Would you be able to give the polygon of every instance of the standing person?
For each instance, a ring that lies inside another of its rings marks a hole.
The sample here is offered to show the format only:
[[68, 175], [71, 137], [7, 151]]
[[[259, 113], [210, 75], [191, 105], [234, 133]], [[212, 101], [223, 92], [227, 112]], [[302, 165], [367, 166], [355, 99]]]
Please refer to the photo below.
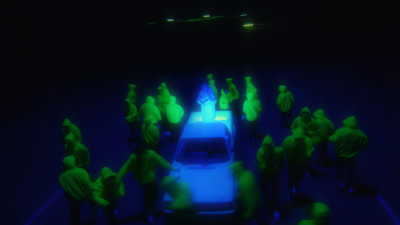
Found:
[[155, 99], [151, 96], [147, 96], [145, 102], [140, 108], [139, 114], [142, 118], [144, 122], [147, 118], [150, 119], [151, 123], [154, 124], [158, 123], [161, 119], [161, 116], [159, 108], [155, 105]]
[[160, 186], [173, 198], [172, 202], [165, 207], [174, 211], [172, 218], [171, 224], [182, 225], [194, 225], [197, 221], [197, 217], [195, 209], [192, 200], [191, 196], [191, 192], [189, 186], [186, 182], [178, 182], [178, 178], [170, 176], [165, 176], [160, 183]]
[[317, 158], [316, 162], [319, 168], [319, 170], [325, 170], [327, 166], [328, 161], [327, 154], [329, 139], [329, 135], [330, 137], [333, 133], [334, 135], [335, 129], [333, 123], [325, 116], [325, 112], [321, 109], [319, 109], [314, 112], [314, 116], [319, 127], [319, 138], [316, 139], [316, 146], [318, 154], [318, 158]]
[[[273, 141], [270, 135], [266, 135], [262, 143], [262, 146], [258, 149], [257, 154], [257, 158], [258, 164], [260, 171], [260, 182], [263, 193], [264, 191], [265, 198], [264, 205], [266, 209], [272, 208], [274, 214], [274, 219], [279, 219], [279, 210], [280, 202], [279, 197], [280, 175], [285, 163], [285, 157], [282, 148], [275, 146]], [[268, 190], [270, 185], [271, 192]], [[270, 192], [271, 198], [269, 195]]]
[[143, 192], [143, 212], [149, 221], [154, 221], [152, 214], [155, 209], [157, 201], [158, 193], [158, 188], [156, 180], [156, 166], [160, 166], [167, 169], [171, 170], [175, 170], [170, 163], [154, 151], [147, 148], [144, 143], [139, 142], [136, 147], [136, 151], [129, 158], [125, 163], [118, 173], [119, 177], [125, 176], [128, 172], [132, 172], [136, 179], [139, 183], [142, 188]]
[[165, 115], [166, 111], [165, 107], [170, 101], [170, 93], [167, 87], [165, 82], [164, 82], [160, 84], [160, 85], [157, 89], [158, 92], [157, 97], [157, 105], [159, 110], [162, 115]]
[[117, 219], [115, 212], [116, 208], [118, 205], [118, 198], [125, 195], [124, 186], [119, 176], [115, 173], [108, 167], [103, 167], [101, 172], [101, 176], [94, 182], [93, 189], [93, 196], [94, 200], [101, 208], [106, 215], [110, 225], [114, 225], [118, 224]]
[[65, 193], [65, 197], [69, 203], [70, 209], [71, 224], [76, 225], [80, 224], [80, 210], [83, 202], [88, 201], [91, 208], [93, 212], [95, 218], [98, 214], [98, 210], [93, 201], [93, 197], [92, 193], [93, 189], [93, 184], [90, 179], [88, 172], [84, 169], [77, 167], [74, 156], [68, 156], [63, 159], [63, 163], [64, 171], [59, 177], [59, 182], [61, 186]]
[[136, 105], [128, 98], [126, 98], [125, 101], [125, 121], [128, 125], [130, 129], [132, 137], [127, 139], [129, 140], [128, 141], [133, 144], [134, 143], [137, 141], [137, 137], [139, 136], [140, 128], [140, 120], [138, 111]]
[[134, 84], [130, 84], [128, 85], [129, 89], [126, 97], [126, 99], [128, 99], [130, 103], [135, 104], [136, 104], [136, 98], [137, 100], [136, 93], [136, 87], [138, 87]]
[[289, 117], [293, 123], [294, 118], [292, 114], [291, 109], [294, 103], [294, 101], [293, 94], [289, 91], [285, 85], [280, 85], [278, 89], [280, 93], [277, 98], [276, 103], [277, 107], [278, 106], [284, 123], [280, 125], [283, 127], [290, 127], [291, 123], [288, 119]]
[[[369, 145], [369, 141], [367, 137], [358, 127], [358, 123], [356, 117], [351, 116], [343, 120], [343, 127], [338, 129], [333, 135], [329, 137], [329, 141], [335, 143], [335, 147], [337, 159], [337, 170], [339, 181], [339, 187], [343, 190], [348, 187], [348, 193], [354, 193], [355, 175], [355, 163], [356, 157], [360, 151], [367, 149]], [[344, 171], [345, 169], [348, 176], [348, 182], [345, 181], [345, 176]]]
[[249, 170], [245, 170], [242, 161], [238, 161], [230, 164], [230, 169], [233, 175], [237, 180], [238, 184], [238, 204], [236, 212], [239, 218], [237, 219], [238, 224], [251, 224], [253, 219], [255, 219], [261, 222], [260, 205], [261, 205], [260, 198], [260, 192], [257, 186], [255, 177]]
[[227, 78], [226, 81], [228, 85], [228, 94], [229, 102], [231, 105], [231, 107], [233, 114], [236, 118], [240, 117], [240, 110], [237, 102], [238, 102], [239, 97], [239, 93], [236, 87], [232, 82], [232, 78]]
[[258, 128], [257, 130], [259, 115], [260, 117], [261, 108], [261, 104], [259, 100], [254, 93], [250, 92], [246, 94], [247, 99], [244, 103], [243, 106], [243, 111], [245, 115], [241, 118], [243, 119], [246, 118], [247, 123], [248, 133], [249, 142], [254, 143], [255, 140], [258, 134]]
[[169, 104], [166, 105], [166, 118], [167, 116], [169, 130], [172, 132], [172, 136], [174, 140], [178, 140], [179, 138], [181, 123], [181, 119], [183, 118], [184, 114], [184, 110], [180, 105], [176, 103], [176, 97], [171, 95]]
[[216, 101], [217, 103], [219, 99], [218, 95], [219, 97], [218, 92], [218, 90], [215, 84], [215, 80], [210, 80], [209, 83], [210, 88], [213, 90]]
[[297, 193], [298, 188], [303, 178], [309, 163], [314, 147], [311, 138], [306, 136], [302, 127], [298, 127], [298, 128], [294, 130], [292, 135], [286, 137], [281, 146], [286, 155], [288, 162], [288, 184], [289, 194], [288, 198], [291, 202], [293, 198]]
[[228, 110], [230, 109], [229, 104], [229, 97], [225, 90], [223, 89], [221, 89], [221, 93], [219, 101], [219, 109], [222, 110]]

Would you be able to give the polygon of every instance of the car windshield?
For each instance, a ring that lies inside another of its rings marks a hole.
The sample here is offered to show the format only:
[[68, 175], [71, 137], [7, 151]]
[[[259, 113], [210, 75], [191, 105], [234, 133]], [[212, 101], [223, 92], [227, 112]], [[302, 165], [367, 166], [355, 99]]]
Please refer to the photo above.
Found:
[[209, 138], [191, 139], [193, 138], [187, 139], [183, 139], [181, 146], [181, 150], [177, 158], [177, 161], [182, 163], [197, 164], [203, 164], [218, 163], [225, 162], [229, 160], [229, 156], [227, 146], [225, 141], [222, 137], [220, 138]]

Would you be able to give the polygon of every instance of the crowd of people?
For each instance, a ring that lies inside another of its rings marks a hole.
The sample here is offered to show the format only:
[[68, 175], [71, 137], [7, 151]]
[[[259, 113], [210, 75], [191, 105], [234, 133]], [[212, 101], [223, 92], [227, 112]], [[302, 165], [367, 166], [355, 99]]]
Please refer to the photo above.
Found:
[[[328, 143], [331, 142], [335, 144], [337, 174], [339, 187], [343, 192], [354, 193], [356, 156], [360, 152], [368, 148], [369, 143], [366, 135], [359, 129], [356, 117], [350, 116], [343, 120], [343, 127], [335, 130], [333, 123], [326, 117], [324, 110], [318, 109], [312, 114], [308, 107], [303, 107], [298, 117], [293, 117], [292, 108], [294, 101], [293, 94], [283, 85], [278, 86], [276, 104], [282, 118], [281, 128], [292, 130], [278, 147], [270, 135], [260, 135], [258, 129], [262, 109], [258, 91], [249, 75], [244, 78], [246, 86], [245, 93], [246, 98], [240, 108], [239, 92], [231, 77], [226, 79], [227, 88], [218, 90], [212, 74], [207, 74], [208, 83], [204, 84], [197, 100], [201, 105], [208, 102], [221, 110], [231, 110], [234, 116], [246, 124], [249, 143], [254, 147], [261, 136], [262, 141], [255, 155], [259, 171], [259, 179], [238, 160], [230, 166], [233, 177], [238, 180], [238, 206], [236, 212], [239, 223], [244, 224], [254, 221], [262, 221], [260, 214], [260, 207], [273, 212], [273, 220], [279, 220], [281, 207], [280, 190], [281, 173], [286, 163], [288, 170], [288, 203], [294, 201], [298, 195], [298, 189], [304, 176], [312, 172], [311, 160], [316, 157], [317, 170], [324, 172], [332, 160], [327, 157]], [[156, 208], [159, 189], [155, 168], [159, 166], [171, 171], [178, 170], [160, 155], [160, 129], [171, 136], [173, 141], [178, 141], [185, 111], [168, 89], [166, 83], [161, 83], [157, 89], [156, 99], [148, 95], [138, 111], [137, 104], [136, 85], [129, 83], [125, 103], [125, 121], [132, 133], [128, 140], [136, 150], [121, 167], [119, 171], [113, 171], [107, 167], [102, 168], [100, 177], [94, 178], [89, 174], [90, 152], [82, 141], [80, 129], [67, 118], [62, 122], [62, 128], [65, 157], [62, 161], [64, 170], [58, 179], [70, 206], [71, 224], [80, 224], [80, 209], [83, 202], [88, 201], [96, 220], [103, 211], [110, 224], [118, 224], [116, 209], [119, 197], [124, 196], [125, 192], [122, 178], [131, 171], [143, 190], [143, 214], [146, 221], [151, 224], [155, 224], [154, 213]], [[171, 195], [173, 200], [169, 207], [178, 214], [180, 219], [173, 224], [196, 224], [196, 210], [191, 201], [190, 188], [187, 184], [171, 176], [166, 176], [160, 180], [161, 189]], [[312, 219], [300, 221], [299, 224], [329, 224], [329, 206], [317, 201], [313, 206], [311, 215]]]

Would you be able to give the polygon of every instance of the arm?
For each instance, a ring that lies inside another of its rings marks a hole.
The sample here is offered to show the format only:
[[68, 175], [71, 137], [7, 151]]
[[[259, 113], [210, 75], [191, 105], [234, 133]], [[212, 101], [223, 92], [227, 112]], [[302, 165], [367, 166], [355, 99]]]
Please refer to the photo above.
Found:
[[101, 182], [101, 178], [100, 177], [95, 181], [93, 191], [93, 198], [95, 202], [102, 206], [107, 206], [109, 205], [109, 201], [108, 201], [101, 196], [102, 195], [103, 187]]
[[117, 173], [119, 179], [122, 179], [131, 169], [132, 162], [135, 157], [135, 154], [132, 154], [130, 157], [124, 164], [119, 171], [118, 174]]
[[156, 161], [157, 165], [158, 165], [167, 169], [171, 170], [175, 170], [177, 169], [173, 168], [171, 164], [158, 154], [155, 152], [151, 150], [148, 152], [151, 152], [152, 155]]

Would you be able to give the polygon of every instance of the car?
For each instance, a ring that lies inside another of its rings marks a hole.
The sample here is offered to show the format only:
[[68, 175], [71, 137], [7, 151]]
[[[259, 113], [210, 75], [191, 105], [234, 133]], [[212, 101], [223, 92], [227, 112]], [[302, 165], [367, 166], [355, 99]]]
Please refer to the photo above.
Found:
[[[169, 176], [178, 177], [178, 181], [187, 183], [191, 191], [192, 199], [195, 208], [198, 214], [227, 214], [232, 213], [236, 210], [237, 183], [230, 171], [229, 165], [235, 161], [234, 139], [235, 129], [232, 120], [232, 115], [231, 111], [216, 111], [216, 116], [214, 122], [202, 122], [201, 112], [192, 112], [187, 123], [184, 127], [178, 143], [176, 152], [174, 156], [172, 164], [174, 168], [178, 168], [178, 171], [171, 171]], [[172, 213], [168, 206], [172, 199], [167, 192], [164, 197], [165, 212]]]

